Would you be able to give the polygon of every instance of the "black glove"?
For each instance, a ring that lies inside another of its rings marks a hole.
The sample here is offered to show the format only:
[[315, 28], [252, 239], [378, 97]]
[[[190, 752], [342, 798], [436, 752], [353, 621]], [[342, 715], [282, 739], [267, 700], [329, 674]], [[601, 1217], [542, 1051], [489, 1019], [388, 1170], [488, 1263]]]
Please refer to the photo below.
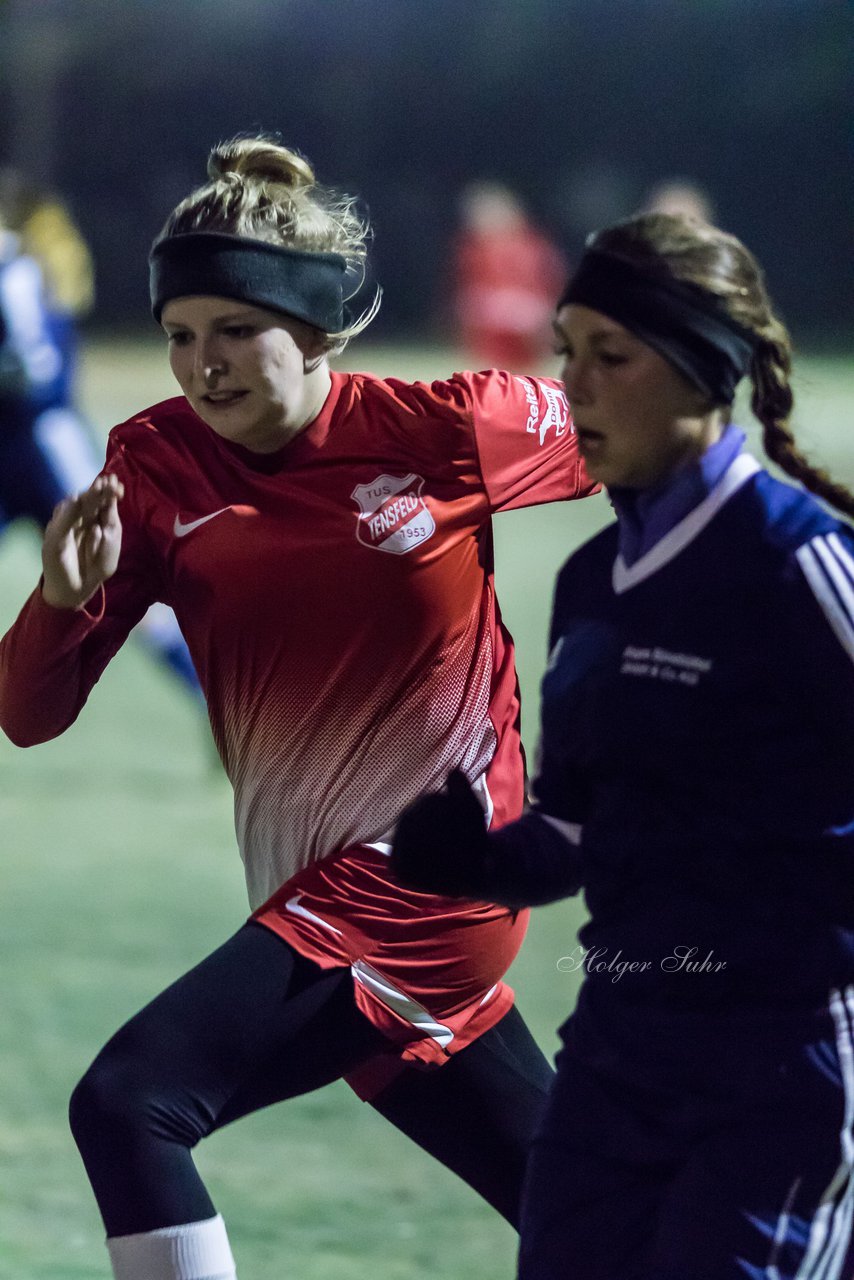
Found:
[[402, 884], [422, 891], [450, 896], [478, 898], [486, 886], [483, 882], [489, 858], [489, 847], [484, 811], [464, 774], [456, 769], [449, 774], [444, 791], [421, 796], [404, 811], [394, 832], [391, 868]]

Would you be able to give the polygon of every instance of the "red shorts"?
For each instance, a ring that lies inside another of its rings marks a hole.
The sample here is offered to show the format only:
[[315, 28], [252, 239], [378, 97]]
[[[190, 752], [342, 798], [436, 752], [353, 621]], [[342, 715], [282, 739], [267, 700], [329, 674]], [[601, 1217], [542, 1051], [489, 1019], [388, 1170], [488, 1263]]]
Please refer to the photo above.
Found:
[[346, 1078], [360, 1097], [371, 1097], [408, 1062], [427, 1067], [438, 1066], [498, 1022], [513, 1004], [513, 992], [501, 979], [518, 952], [527, 926], [527, 911], [516, 912], [491, 904], [466, 902], [405, 889], [391, 877], [385, 845], [358, 845], [333, 854], [292, 877], [252, 916], [322, 968], [350, 967], [358, 1007], [391, 1041], [389, 1052], [369, 1062]]

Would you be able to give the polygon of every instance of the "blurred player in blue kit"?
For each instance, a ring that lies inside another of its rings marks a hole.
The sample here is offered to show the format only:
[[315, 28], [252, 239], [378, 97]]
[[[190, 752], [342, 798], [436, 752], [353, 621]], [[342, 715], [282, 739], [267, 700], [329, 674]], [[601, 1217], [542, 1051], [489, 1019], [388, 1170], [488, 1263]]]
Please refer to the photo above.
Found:
[[[16, 519], [28, 519], [44, 530], [57, 504], [70, 494], [88, 487], [101, 465], [91, 433], [75, 405], [75, 384], [78, 362], [77, 321], [91, 309], [94, 298], [94, 275], [90, 251], [61, 201], [34, 189], [15, 168], [1, 168], [0, 173], [0, 534]], [[192, 661], [171, 609], [158, 604], [149, 611], [138, 629], [144, 644], [201, 704], [201, 694]]]
[[[618, 520], [571, 556], [556, 581], [549, 666], [543, 681], [540, 753], [531, 806], [518, 821], [489, 834], [466, 780], [452, 773], [445, 790], [416, 801], [399, 822], [392, 863], [405, 883], [427, 890], [521, 906], [548, 903], [583, 889], [590, 915], [576, 952], [561, 963], [585, 975], [576, 1010], [562, 1027], [557, 1078], [532, 1150], [523, 1208], [519, 1276], [532, 1280], [851, 1280], [854, 1136], [854, 534], [827, 506], [854, 516], [854, 496], [803, 459], [791, 434], [790, 339], [769, 303], [760, 266], [737, 239], [695, 219], [658, 213], [638, 215], [594, 235], [558, 307], [556, 329], [582, 455], [590, 475], [607, 486]], [[773, 478], [748, 452], [730, 416], [736, 385], [748, 375], [766, 452], [799, 486]]]

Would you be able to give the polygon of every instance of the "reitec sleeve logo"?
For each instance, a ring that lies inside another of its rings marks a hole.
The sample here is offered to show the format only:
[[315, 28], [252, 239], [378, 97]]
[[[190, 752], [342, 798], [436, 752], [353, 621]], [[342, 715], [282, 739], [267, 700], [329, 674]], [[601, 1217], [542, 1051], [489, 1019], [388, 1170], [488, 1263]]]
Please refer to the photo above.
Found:
[[405, 554], [427, 540], [435, 531], [435, 523], [421, 496], [424, 479], [411, 473], [404, 477], [381, 475], [369, 483], [358, 485], [350, 495], [359, 507], [356, 533], [357, 539], [367, 547], [397, 555]]
[[[528, 433], [539, 433], [539, 445], [544, 445], [549, 430], [553, 428], [556, 438], [563, 436], [568, 428], [572, 429], [567, 398], [563, 392], [540, 381], [520, 377], [516, 379], [523, 388], [528, 404], [528, 416], [526, 427]], [[545, 403], [541, 404], [540, 395]]]

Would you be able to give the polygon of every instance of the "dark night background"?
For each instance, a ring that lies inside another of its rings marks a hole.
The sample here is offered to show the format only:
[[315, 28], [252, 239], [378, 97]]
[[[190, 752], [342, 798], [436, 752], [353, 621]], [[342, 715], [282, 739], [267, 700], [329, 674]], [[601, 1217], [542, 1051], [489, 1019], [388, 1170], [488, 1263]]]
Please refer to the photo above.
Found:
[[239, 132], [272, 131], [310, 157], [320, 180], [362, 196], [375, 226], [374, 271], [386, 290], [376, 336], [429, 338], [441, 320], [443, 249], [453, 225], [456, 194], [471, 177], [498, 178], [519, 190], [535, 218], [576, 255], [587, 230], [636, 209], [650, 185], [665, 176], [688, 176], [708, 190], [718, 222], [744, 239], [766, 265], [774, 298], [798, 338], [814, 346], [843, 348], [854, 330], [852, 297], [854, 16], [846, 0], [209, 0], [0, 0], [0, 163], [14, 163], [64, 194], [93, 246], [98, 270], [97, 324], [125, 327], [146, 322], [146, 248], [173, 204], [201, 181], [210, 144]]

